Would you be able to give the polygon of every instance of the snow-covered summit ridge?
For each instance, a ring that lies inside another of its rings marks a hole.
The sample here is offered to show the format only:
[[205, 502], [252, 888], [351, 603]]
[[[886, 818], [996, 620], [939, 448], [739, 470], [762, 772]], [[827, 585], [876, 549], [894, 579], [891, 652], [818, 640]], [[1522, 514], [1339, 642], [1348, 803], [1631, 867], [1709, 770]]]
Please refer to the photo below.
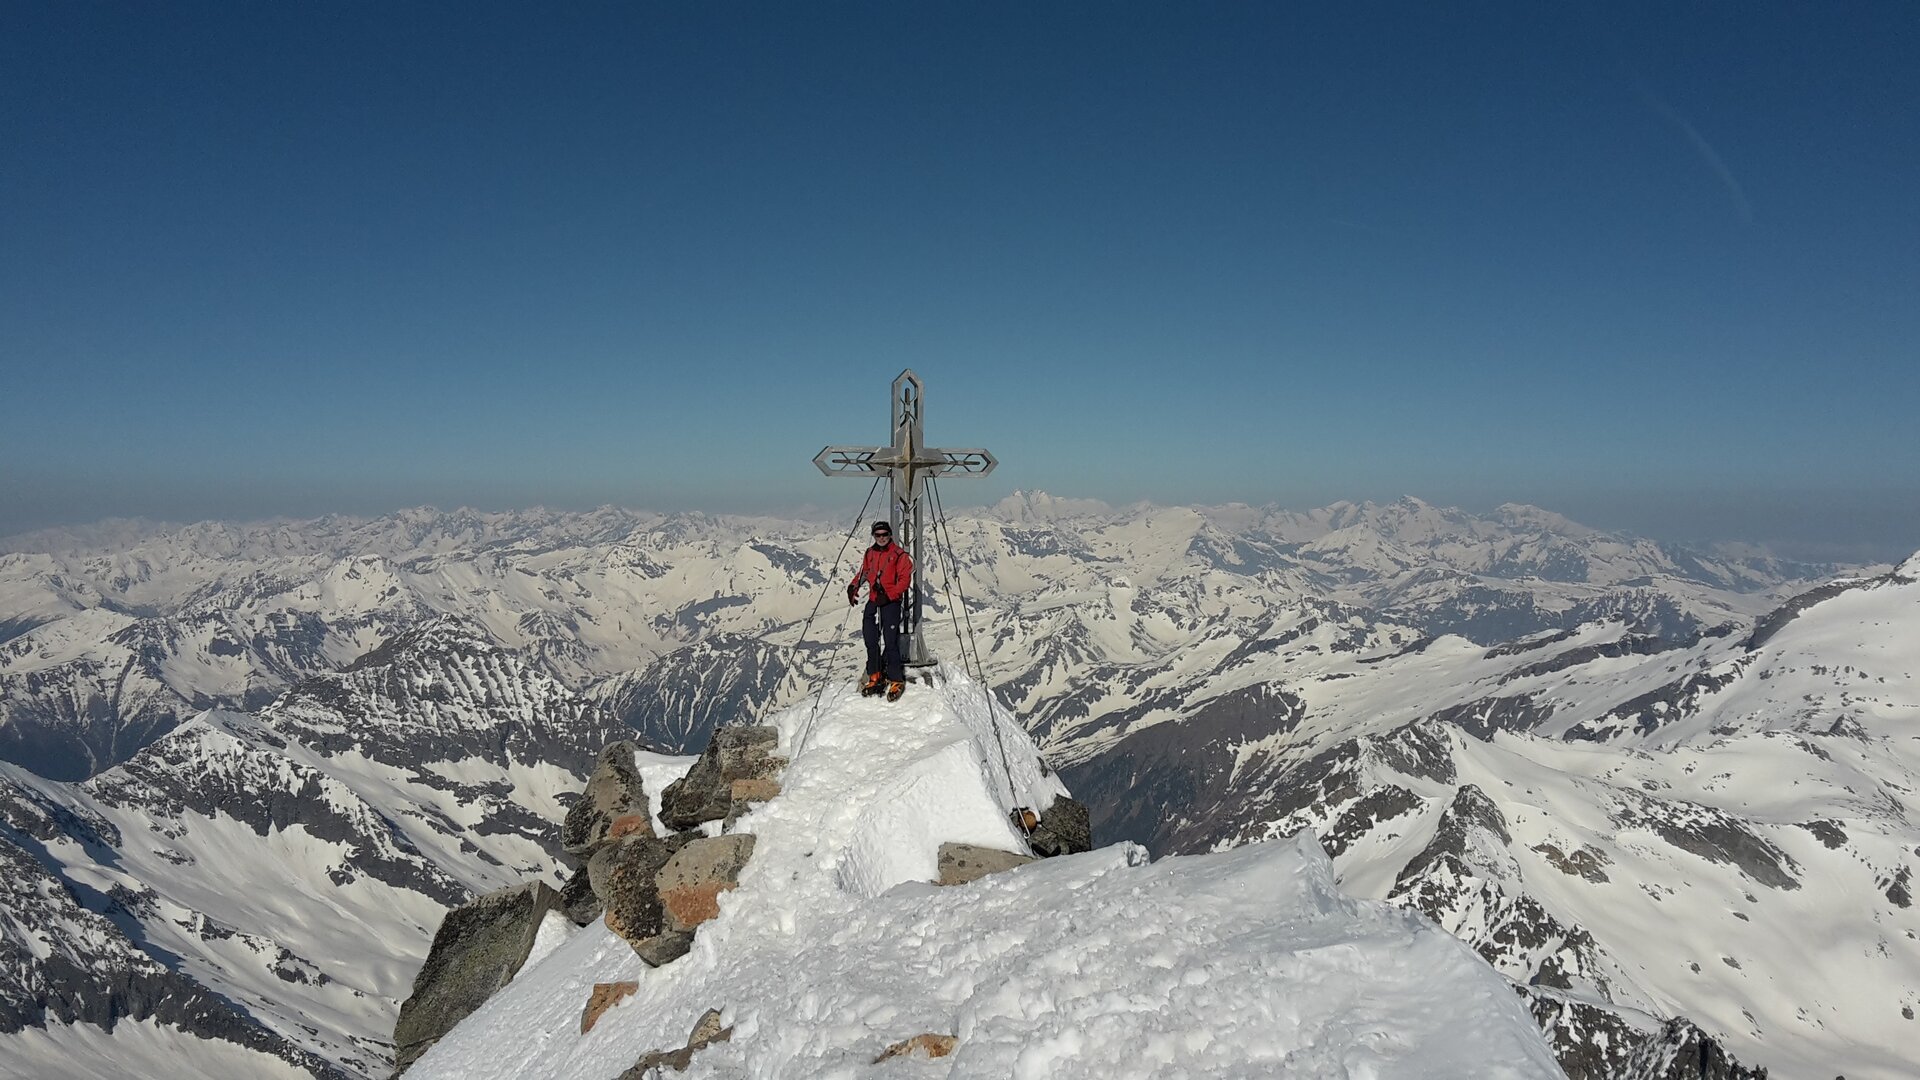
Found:
[[1920, 581], [1920, 552], [1916, 552], [1894, 570], [1894, 576], [1909, 581]]
[[1043, 811], [1067, 789], [1045, 764], [1027, 732], [970, 678], [943, 663], [932, 674], [933, 683], [892, 704], [858, 697], [849, 686], [833, 686], [817, 698], [779, 713], [772, 721], [790, 763], [783, 778], [782, 813], [760, 812], [742, 829], [763, 837], [775, 850], [798, 846], [826, 860], [811, 866], [832, 874], [841, 889], [871, 898], [902, 882], [930, 880], [937, 876], [936, 853], [941, 842], [967, 843], [1009, 851], [1025, 850], [1009, 816], [1017, 806]]
[[[1011, 804], [1046, 806], [1061, 789], [1026, 736], [965, 676], [945, 668], [892, 705], [836, 688], [774, 716], [781, 754], [789, 758], [780, 794], [736, 823], [757, 838], [752, 859], [686, 957], [652, 970], [602, 924], [594, 923], [536, 961], [410, 1068], [411, 1080], [616, 1076], [647, 1051], [678, 1046], [704, 1011], [719, 1007], [733, 1037], [699, 1050], [685, 1076], [748, 1079], [901, 1075], [1010, 1078], [1316, 1076], [1427, 1077], [1560, 1077], [1550, 1052], [1510, 989], [1463, 946], [1413, 915], [1343, 895], [1312, 837], [1154, 863], [1130, 843], [1026, 865], [956, 889], [931, 886], [936, 848], [949, 840], [1018, 850], [1006, 813]], [[936, 1061], [875, 1063], [883, 1048], [924, 1032], [957, 1036], [954, 1054]], [[580, 1013], [595, 983], [634, 980], [639, 989], [582, 1036]]]

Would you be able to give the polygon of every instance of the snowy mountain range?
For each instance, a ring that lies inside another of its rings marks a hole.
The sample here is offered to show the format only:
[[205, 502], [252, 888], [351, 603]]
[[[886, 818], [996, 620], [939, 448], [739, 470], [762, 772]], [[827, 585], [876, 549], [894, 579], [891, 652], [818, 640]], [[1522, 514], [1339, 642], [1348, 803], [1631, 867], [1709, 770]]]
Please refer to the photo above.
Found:
[[[1915, 1006], [1913, 752], [1920, 565], [1871, 569], [1793, 564], [1750, 551], [1704, 552], [1591, 530], [1536, 508], [1508, 506], [1482, 517], [1419, 503], [1342, 504], [1303, 514], [1256, 508], [1115, 508], [1031, 494], [950, 522], [957, 558], [925, 565], [930, 643], [951, 659], [971, 640], [987, 678], [1094, 814], [1098, 839], [1143, 842], [1156, 856], [1217, 851], [1313, 827], [1344, 891], [1419, 911], [1461, 938], [1514, 983], [1572, 1076], [1612, 1076], [1652, 1051], [1770, 1067], [1773, 1076], [1901, 1076]], [[586, 514], [411, 511], [389, 517], [36, 535], [0, 555], [0, 757], [0, 852], [19, 868], [1, 941], [28, 973], [0, 989], [0, 1075], [12, 1061], [104, 1061], [176, 1038], [327, 1075], [382, 1076], [393, 1014], [441, 910], [469, 895], [528, 877], [563, 880], [551, 826], [600, 747], [632, 729], [669, 754], [702, 746], [715, 725], [801, 701], [859, 663], [836, 599], [846, 525], [601, 510]]]
[[[444, 911], [475, 893], [530, 877], [556, 879], [560, 804], [603, 745], [625, 735], [603, 711], [507, 651], [449, 620], [438, 619], [411, 628], [337, 672], [304, 679], [257, 715], [211, 710], [186, 721], [127, 761], [76, 784], [47, 780], [13, 765], [0, 765], [0, 849], [13, 869], [1, 948], [8, 954], [0, 1006], [0, 1073], [13, 1066], [24, 1075], [265, 1075], [378, 1076], [390, 1069], [393, 1014]], [[138, 1048], [106, 1036], [126, 1021], [154, 1023]]]
[[[788, 521], [647, 514], [607, 508], [586, 514], [409, 511], [372, 520], [331, 517], [303, 522], [42, 533], [0, 546], [0, 756], [55, 778], [80, 779], [122, 761], [200, 709], [258, 709], [307, 675], [336, 670], [406, 627], [437, 614], [459, 616], [577, 690], [622, 678], [601, 692], [650, 700], [636, 672], [693, 644], [750, 641], [790, 648], [833, 565], [843, 527]], [[1798, 587], [1836, 571], [1744, 553], [1722, 556], [1597, 532], [1532, 507], [1504, 506], [1485, 519], [1407, 499], [1387, 506], [1342, 503], [1304, 514], [1244, 507], [1118, 510], [1031, 493], [952, 524], [960, 559], [953, 585], [972, 599], [995, 682], [1041, 668], [1068, 649], [1095, 662], [1133, 663], [1183, 648], [1196, 631], [1225, 617], [1320, 599], [1391, 615], [1426, 633], [1459, 632], [1485, 645], [1607, 618], [1668, 638], [1765, 612]], [[1065, 619], [1078, 629], [1043, 661], [1032, 657], [1033, 637]], [[762, 706], [778, 675], [763, 669], [738, 695]], [[935, 594], [933, 639], [955, 632], [944, 621], [956, 605]], [[653, 681], [685, 679], [676, 665], [657, 667]], [[807, 646], [826, 642], [817, 626]]]
[[[1421, 910], [1475, 947], [1525, 991], [1562, 1038], [1562, 1063], [1590, 1058], [1593, 1076], [1620, 1075], [1590, 1035], [1596, 1026], [1654, 1032], [1678, 1014], [1700, 1024], [1741, 1061], [1767, 1065], [1775, 1076], [1902, 1076], [1912, 1071], [1905, 1047], [1920, 1000], [1920, 915], [1912, 907], [1920, 763], [1912, 732], [1920, 717], [1920, 558], [1890, 573], [1818, 588], [1740, 631], [1665, 642], [1605, 622], [1489, 648], [1455, 637], [1428, 638], [1376, 624], [1353, 626], [1307, 608], [1223, 637], [1215, 655], [1182, 672], [1175, 664], [1140, 672], [1124, 693], [1139, 704], [1118, 723], [1097, 717], [1054, 738], [1065, 779], [1116, 837], [1132, 837], [1163, 853], [1221, 850], [1311, 827], [1325, 840], [1344, 888]], [[1616, 1059], [1633, 1040], [1614, 1036]]]

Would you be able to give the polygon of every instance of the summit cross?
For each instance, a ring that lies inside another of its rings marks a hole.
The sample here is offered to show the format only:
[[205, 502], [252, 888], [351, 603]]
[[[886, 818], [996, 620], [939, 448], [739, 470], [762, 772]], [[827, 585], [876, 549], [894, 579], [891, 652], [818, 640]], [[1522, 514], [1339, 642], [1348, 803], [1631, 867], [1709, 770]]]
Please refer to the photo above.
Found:
[[893, 522], [897, 540], [905, 549], [915, 565], [907, 604], [902, 604], [902, 632], [906, 637], [906, 663], [923, 667], [934, 662], [919, 631], [923, 604], [920, 582], [922, 577], [924, 520], [923, 491], [926, 480], [952, 475], [983, 477], [995, 469], [998, 460], [987, 450], [978, 448], [952, 449], [926, 446], [923, 431], [924, 384], [910, 368], [893, 380], [891, 408], [892, 444], [880, 446], [826, 446], [813, 461], [826, 476], [871, 478], [886, 477], [889, 484], [889, 518]]

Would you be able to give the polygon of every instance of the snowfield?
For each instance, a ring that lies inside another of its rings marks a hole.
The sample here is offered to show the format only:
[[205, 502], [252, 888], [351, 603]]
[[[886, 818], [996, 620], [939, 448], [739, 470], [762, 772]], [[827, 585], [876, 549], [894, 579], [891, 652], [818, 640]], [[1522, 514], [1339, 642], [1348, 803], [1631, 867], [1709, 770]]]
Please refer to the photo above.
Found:
[[204, 1039], [153, 1021], [122, 1020], [111, 1034], [90, 1024], [54, 1025], [44, 1028], [27, 1028], [5, 1039], [0, 1057], [0, 1080], [126, 1080], [130, 1077], [188, 1076], [256, 1080], [308, 1080], [310, 1073], [272, 1056], [251, 1051], [228, 1042]]
[[[917, 684], [894, 706], [831, 689], [817, 709], [803, 702], [773, 718], [788, 765], [781, 794], [737, 823], [758, 838], [751, 863], [685, 958], [652, 970], [600, 922], [578, 931], [518, 977], [412, 1067], [412, 1080], [614, 1078], [648, 1050], [679, 1048], [706, 1009], [720, 1008], [734, 1036], [697, 1053], [686, 1076], [752, 1079], [902, 1075], [1005, 1078], [1224, 1077], [1561, 1077], [1560, 1069], [1510, 986], [1459, 942], [1414, 914], [1342, 894], [1312, 836], [1148, 863], [1144, 849], [1128, 843], [1026, 866], [953, 889], [930, 885], [938, 845], [949, 840], [1021, 850], [1006, 813], [1014, 805], [1048, 806], [1059, 789], [1025, 734], [967, 679], [942, 666], [932, 687]], [[925, 1032], [958, 1036], [955, 1053], [940, 1060], [873, 1064], [885, 1047]], [[594, 983], [634, 979], [640, 989], [580, 1035], [581, 1013]]]

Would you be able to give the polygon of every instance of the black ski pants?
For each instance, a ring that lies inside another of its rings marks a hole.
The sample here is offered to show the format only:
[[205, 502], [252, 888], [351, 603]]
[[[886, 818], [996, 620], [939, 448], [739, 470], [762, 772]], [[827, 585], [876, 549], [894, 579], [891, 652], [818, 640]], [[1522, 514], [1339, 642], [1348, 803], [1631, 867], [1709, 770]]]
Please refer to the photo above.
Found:
[[904, 668], [900, 645], [901, 600], [895, 599], [883, 604], [867, 603], [863, 613], [863, 632], [867, 653], [867, 674], [883, 673], [889, 681], [904, 681]]

